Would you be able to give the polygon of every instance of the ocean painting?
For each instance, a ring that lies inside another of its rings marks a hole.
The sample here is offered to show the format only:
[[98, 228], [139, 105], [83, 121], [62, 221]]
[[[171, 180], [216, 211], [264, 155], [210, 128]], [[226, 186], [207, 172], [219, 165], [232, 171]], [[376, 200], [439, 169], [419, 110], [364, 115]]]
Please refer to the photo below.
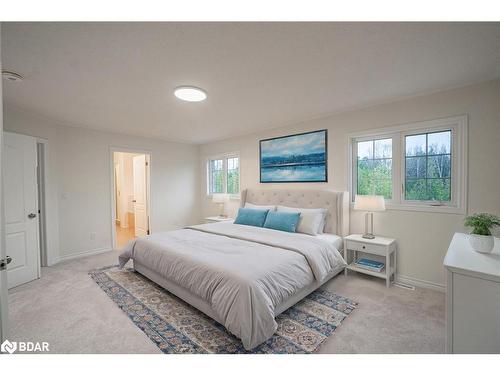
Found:
[[327, 130], [321, 130], [312, 132], [281, 137], [263, 140], [260, 141], [260, 183], [286, 182], [327, 182]]

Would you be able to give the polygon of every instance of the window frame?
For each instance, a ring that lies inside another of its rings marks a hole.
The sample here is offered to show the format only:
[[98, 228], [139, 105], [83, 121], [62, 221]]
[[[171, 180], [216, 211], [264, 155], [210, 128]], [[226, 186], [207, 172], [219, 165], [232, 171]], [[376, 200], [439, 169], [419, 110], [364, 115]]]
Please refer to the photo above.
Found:
[[391, 170], [392, 174], [392, 184], [393, 190], [391, 195], [391, 199], [385, 199], [387, 204], [393, 202], [395, 197], [394, 194], [394, 188], [396, 181], [394, 153], [394, 147], [396, 140], [394, 134], [380, 134], [376, 136], [365, 136], [353, 138], [350, 143], [352, 149], [351, 170], [351, 186], [350, 191], [352, 196], [352, 200], [354, 203], [354, 198], [357, 193], [358, 171], [358, 162], [357, 158], [358, 156], [357, 151], [358, 153], [357, 143], [362, 142], [371, 141], [375, 141], [383, 139], [392, 139], [392, 166]]
[[238, 183], [238, 193], [234, 194], [229, 194], [230, 199], [237, 199], [240, 197], [241, 189], [241, 160], [239, 152], [230, 152], [216, 155], [208, 157], [205, 162], [206, 174], [206, 194], [210, 199], [213, 195], [211, 187], [212, 187], [212, 175], [210, 167], [210, 162], [214, 160], [223, 160], [222, 172], [223, 170], [223, 190], [222, 194], [227, 194], [227, 182], [228, 164], [227, 160], [233, 158], [238, 158], [238, 170], [239, 174]]
[[[351, 204], [354, 204], [357, 187], [357, 142], [371, 140], [392, 138], [392, 168], [393, 186], [392, 199], [386, 201], [386, 209], [465, 214], [467, 207], [467, 136], [468, 120], [467, 115], [462, 115], [432, 120], [424, 121], [371, 130], [363, 132], [352, 133], [348, 135], [348, 187], [351, 194]], [[411, 135], [451, 130], [451, 202], [443, 202], [439, 205], [434, 201], [405, 200], [405, 194], [405, 161], [406, 153], [405, 140], [407, 135]]]

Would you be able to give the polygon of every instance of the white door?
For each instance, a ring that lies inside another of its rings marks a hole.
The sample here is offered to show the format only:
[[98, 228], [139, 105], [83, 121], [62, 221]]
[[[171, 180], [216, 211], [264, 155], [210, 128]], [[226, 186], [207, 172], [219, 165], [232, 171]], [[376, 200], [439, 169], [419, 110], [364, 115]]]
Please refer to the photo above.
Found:
[[122, 188], [121, 187], [120, 168], [120, 164], [116, 162], [115, 167], [115, 173], [114, 177], [115, 181], [115, 224], [119, 221], [121, 225], [122, 223], [122, 219], [121, 206], [120, 201], [121, 203], [121, 192]]
[[28, 136], [4, 132], [3, 165], [3, 177], [5, 221], [5, 240], [7, 256], [11, 257], [12, 261], [7, 268], [7, 276], [9, 288], [31, 281], [39, 277], [39, 252], [38, 229], [39, 231], [37, 196], [37, 176], [36, 139]]
[[133, 156], [133, 170], [134, 192], [134, 198], [133, 202], [134, 204], [135, 226], [135, 236], [139, 237], [147, 235], [149, 231], [149, 224], [147, 208], [148, 195], [147, 182], [147, 162], [146, 155]]

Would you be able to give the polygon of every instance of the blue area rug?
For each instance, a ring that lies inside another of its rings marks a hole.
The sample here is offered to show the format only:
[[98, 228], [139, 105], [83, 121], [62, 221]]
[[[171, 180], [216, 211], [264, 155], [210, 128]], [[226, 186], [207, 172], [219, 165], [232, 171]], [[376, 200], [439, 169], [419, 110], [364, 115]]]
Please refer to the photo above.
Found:
[[220, 324], [143, 276], [130, 269], [120, 270], [114, 266], [89, 272], [91, 277], [128, 316], [159, 348], [164, 353], [310, 353], [314, 352], [325, 339], [334, 334], [335, 330], [356, 307], [357, 303], [345, 298], [323, 290], [317, 290], [276, 318], [278, 325], [277, 332], [268, 340], [250, 351], [244, 349], [239, 339], [230, 333]]

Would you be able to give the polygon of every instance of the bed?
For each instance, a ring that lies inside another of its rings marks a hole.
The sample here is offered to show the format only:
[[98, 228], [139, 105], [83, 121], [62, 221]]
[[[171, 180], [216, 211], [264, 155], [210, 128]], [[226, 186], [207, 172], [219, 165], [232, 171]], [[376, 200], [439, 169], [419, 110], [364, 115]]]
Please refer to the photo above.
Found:
[[346, 264], [341, 255], [342, 238], [349, 233], [349, 193], [326, 190], [301, 190], [247, 189], [242, 192], [240, 203], [243, 207], [247, 202], [258, 205], [279, 205], [301, 208], [326, 208], [324, 234], [316, 236], [298, 233], [292, 233], [226, 222], [196, 225], [174, 231], [158, 233], [131, 241], [118, 256], [121, 268], [132, 258], [134, 269], [226, 327], [231, 333], [240, 338], [245, 349], [250, 350], [270, 338], [278, 328], [275, 317], [302, 299], [343, 270]]

